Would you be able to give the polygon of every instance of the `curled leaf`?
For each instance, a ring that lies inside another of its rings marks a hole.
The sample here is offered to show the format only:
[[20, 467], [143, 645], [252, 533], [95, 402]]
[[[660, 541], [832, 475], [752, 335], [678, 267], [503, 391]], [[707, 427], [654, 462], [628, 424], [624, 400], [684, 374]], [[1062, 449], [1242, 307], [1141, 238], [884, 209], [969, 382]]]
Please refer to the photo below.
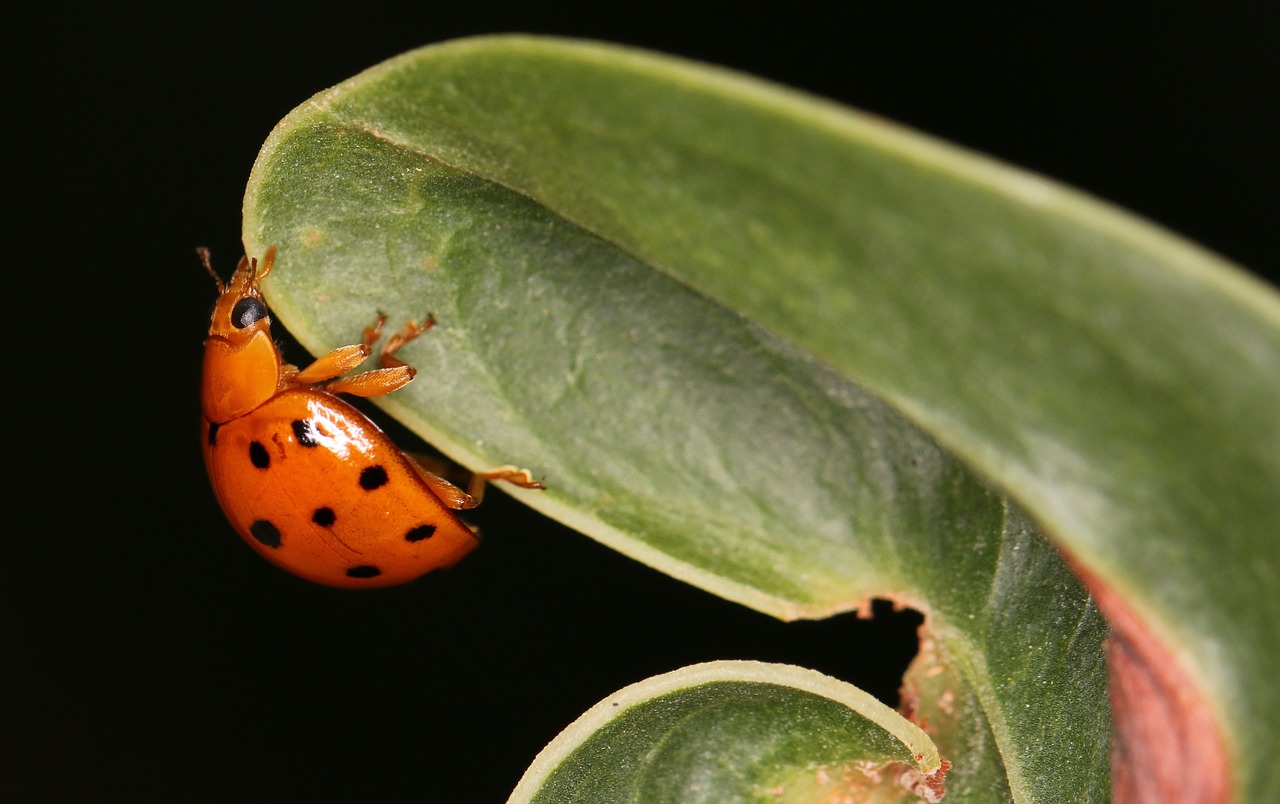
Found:
[[632, 685], [600, 702], [562, 732], [538, 756], [512, 794], [510, 802], [682, 801], [687, 802], [856, 800], [861, 801], [940, 800], [945, 791], [946, 764], [924, 732], [860, 690], [817, 673], [785, 665], [723, 661], [691, 666]]
[[1106, 796], [1108, 739], [1101, 617], [1054, 544], [1117, 595], [1171, 660], [1225, 744], [1231, 790], [1244, 801], [1280, 797], [1274, 754], [1280, 727], [1280, 653], [1258, 647], [1280, 644], [1280, 559], [1275, 548], [1280, 500], [1280, 299], [1230, 265], [1140, 221], [1051, 183], [814, 99], [708, 67], [607, 46], [523, 37], [490, 37], [422, 49], [380, 65], [316, 97], [284, 119], [263, 148], [245, 197], [245, 242], [250, 251], [281, 247], [267, 295], [286, 325], [313, 351], [349, 341], [376, 308], [405, 319], [433, 309], [441, 325], [404, 354], [424, 375], [387, 408], [451, 456], [474, 467], [510, 462], [537, 468], [551, 488], [529, 503], [658, 569], [779, 617], [822, 616], [882, 595], [925, 611], [927, 651], [908, 681], [936, 740], [955, 761], [951, 791], [1055, 802]]

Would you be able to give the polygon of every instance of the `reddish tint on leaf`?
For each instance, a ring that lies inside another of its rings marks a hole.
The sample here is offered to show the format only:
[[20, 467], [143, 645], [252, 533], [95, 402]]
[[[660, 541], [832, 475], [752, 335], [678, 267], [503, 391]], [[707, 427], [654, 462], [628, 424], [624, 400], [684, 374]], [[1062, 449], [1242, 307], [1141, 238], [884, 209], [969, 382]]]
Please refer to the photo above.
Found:
[[917, 794], [929, 801], [940, 801], [945, 795], [945, 778], [953, 763], [946, 759], [942, 759], [939, 769], [924, 779], [924, 786], [930, 792], [927, 796], [917, 790]]
[[1093, 596], [1113, 631], [1106, 643], [1114, 726], [1112, 753], [1113, 799], [1117, 804], [1160, 802], [1164, 804], [1214, 804], [1231, 800], [1231, 782], [1226, 746], [1219, 725], [1208, 705], [1178, 659], [1159, 642], [1119, 593], [1073, 561], [1072, 566]]

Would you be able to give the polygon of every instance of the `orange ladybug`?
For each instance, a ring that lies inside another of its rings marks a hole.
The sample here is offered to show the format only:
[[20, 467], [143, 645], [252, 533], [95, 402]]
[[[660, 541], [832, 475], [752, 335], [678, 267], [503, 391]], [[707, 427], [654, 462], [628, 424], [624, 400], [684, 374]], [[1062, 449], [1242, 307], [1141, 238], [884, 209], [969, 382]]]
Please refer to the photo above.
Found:
[[258, 285], [274, 265], [275, 247], [270, 248], [261, 260], [242, 258], [229, 284], [224, 284], [211, 266], [208, 250], [198, 250], [205, 267], [215, 281], [219, 292], [205, 345], [202, 386], [202, 449], [213, 490], [230, 522], [251, 547], [278, 566], [314, 582], [347, 589], [399, 585], [456, 562], [478, 545], [477, 534], [452, 511], [477, 506], [485, 481], [502, 479], [524, 488], [542, 488], [526, 470], [504, 467], [476, 474], [467, 493], [429, 471], [400, 449], [369, 419], [335, 394], [375, 397], [395, 391], [414, 379], [415, 370], [394, 355], [397, 350], [430, 328], [435, 320], [408, 324], [384, 343], [378, 368], [344, 377], [370, 355], [380, 338], [385, 315], [364, 330], [362, 343], [337, 348], [302, 369], [284, 362], [270, 332], [270, 319]]

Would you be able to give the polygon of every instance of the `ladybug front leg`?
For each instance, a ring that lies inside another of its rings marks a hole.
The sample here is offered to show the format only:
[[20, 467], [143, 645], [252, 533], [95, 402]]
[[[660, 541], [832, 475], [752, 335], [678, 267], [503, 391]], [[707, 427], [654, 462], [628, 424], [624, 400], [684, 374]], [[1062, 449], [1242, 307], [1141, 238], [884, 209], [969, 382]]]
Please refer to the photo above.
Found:
[[286, 366], [282, 372], [282, 380], [287, 383], [314, 385], [331, 379], [354, 369], [366, 360], [372, 351], [366, 344], [355, 344], [337, 348], [316, 360], [304, 369], [300, 370], [292, 366]]
[[[410, 322], [399, 332], [389, 338], [380, 357], [381, 368], [372, 370], [328, 383], [325, 389], [333, 393], [345, 393], [362, 397], [370, 397], [388, 394], [408, 384], [416, 375], [416, 369], [394, 356], [398, 349], [424, 332], [436, 323], [430, 314], [423, 323]], [[379, 315], [374, 325], [365, 328], [363, 341], [360, 346], [366, 355], [371, 352], [373, 344], [380, 338], [382, 328], [386, 320], [386, 315]]]
[[[402, 347], [416, 338], [435, 325], [436, 321], [429, 313], [425, 320], [420, 324], [411, 321], [404, 326], [401, 331], [389, 337], [383, 349], [379, 359], [380, 365], [385, 368], [392, 368], [406, 365], [404, 361], [394, 355]], [[371, 347], [380, 335], [382, 325], [385, 320], [385, 316], [380, 316], [374, 327], [365, 329], [365, 343]]]

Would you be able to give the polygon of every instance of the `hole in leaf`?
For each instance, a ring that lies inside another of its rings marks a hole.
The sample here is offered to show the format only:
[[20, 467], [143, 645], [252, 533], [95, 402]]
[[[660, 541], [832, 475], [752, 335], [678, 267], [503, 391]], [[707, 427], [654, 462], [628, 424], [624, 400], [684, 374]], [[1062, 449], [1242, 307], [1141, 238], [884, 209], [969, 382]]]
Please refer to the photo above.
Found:
[[920, 612], [909, 608], [896, 608], [890, 600], [874, 598], [870, 607], [870, 617], [861, 617], [852, 612], [817, 621], [803, 621], [781, 624], [782, 632], [778, 634], [779, 647], [786, 653], [768, 658], [811, 668], [856, 685], [890, 707], [898, 708], [900, 701], [900, 689], [905, 671], [919, 651], [918, 629], [925, 619]]

